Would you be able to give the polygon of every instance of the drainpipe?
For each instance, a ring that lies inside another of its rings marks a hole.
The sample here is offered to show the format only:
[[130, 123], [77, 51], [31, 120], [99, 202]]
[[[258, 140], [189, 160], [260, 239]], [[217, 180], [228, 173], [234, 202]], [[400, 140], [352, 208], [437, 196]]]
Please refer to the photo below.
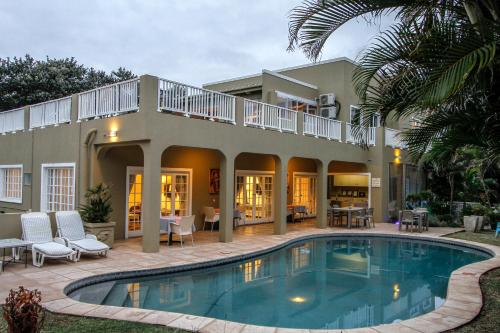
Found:
[[91, 152], [92, 145], [97, 135], [97, 128], [96, 130], [95, 128], [90, 130], [87, 134], [85, 139], [84, 144], [86, 147], [86, 152], [87, 156], [86, 161], [86, 168], [87, 168], [85, 184], [83, 184], [85, 189], [89, 188], [90, 187], [91, 179], [91, 168], [92, 160], [91, 162], [92, 157]]

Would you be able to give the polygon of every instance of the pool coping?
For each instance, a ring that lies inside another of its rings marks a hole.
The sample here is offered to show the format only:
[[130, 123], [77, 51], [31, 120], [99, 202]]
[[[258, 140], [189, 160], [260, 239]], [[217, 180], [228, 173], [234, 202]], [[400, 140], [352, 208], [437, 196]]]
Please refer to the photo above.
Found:
[[[230, 255], [224, 258], [168, 267], [140, 269], [93, 275], [69, 283], [62, 291], [65, 297], [45, 303], [44, 307], [53, 312], [57, 313], [102, 318], [124, 320], [161, 325], [197, 332], [235, 332], [246, 333], [250, 332], [331, 333], [375, 333], [406, 332], [410, 333], [435, 332], [441, 332], [456, 328], [468, 323], [478, 315], [483, 305], [483, 300], [479, 282], [480, 276], [492, 269], [500, 267], [500, 247], [463, 240], [446, 238], [437, 235], [421, 234], [393, 234], [385, 232], [327, 232], [323, 229], [306, 235], [294, 235], [285, 238], [275, 239], [277, 243], [259, 250], [237, 255]], [[280, 249], [294, 243], [311, 239], [326, 237], [377, 237], [407, 239], [415, 239], [470, 248], [488, 253], [492, 258], [464, 266], [453, 271], [449, 279], [447, 295], [444, 304], [435, 310], [417, 317], [395, 323], [354, 329], [299, 329], [259, 326], [199, 316], [163, 311], [92, 304], [76, 301], [68, 297], [67, 293], [87, 285], [117, 279], [141, 276], [147, 276], [184, 271], [196, 268], [206, 268], [255, 257]]]

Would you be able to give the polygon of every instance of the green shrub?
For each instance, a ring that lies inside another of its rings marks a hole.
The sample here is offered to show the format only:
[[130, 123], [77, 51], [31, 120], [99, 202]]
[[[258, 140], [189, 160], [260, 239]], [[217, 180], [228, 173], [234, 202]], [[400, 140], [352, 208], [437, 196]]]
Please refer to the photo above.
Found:
[[102, 183], [101, 183], [89, 189], [85, 195], [87, 199], [87, 204], [82, 206], [80, 209], [80, 213], [83, 221], [90, 223], [104, 223], [109, 222], [113, 210], [111, 203], [111, 197], [110, 190], [108, 186]]

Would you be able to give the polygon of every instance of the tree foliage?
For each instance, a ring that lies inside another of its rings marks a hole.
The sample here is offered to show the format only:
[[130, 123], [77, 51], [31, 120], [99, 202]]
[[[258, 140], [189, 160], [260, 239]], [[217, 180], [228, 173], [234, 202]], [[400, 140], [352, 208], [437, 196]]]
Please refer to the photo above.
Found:
[[360, 98], [366, 126], [372, 114], [379, 113], [383, 125], [390, 118], [399, 119], [413, 119], [412, 125], [404, 129], [402, 137], [408, 144], [412, 156], [418, 159], [434, 146], [450, 146], [456, 150], [466, 147], [475, 147], [482, 150], [486, 159], [495, 162], [500, 161], [500, 55], [498, 51], [500, 44], [500, 6], [497, 0], [331, 0], [318, 1], [306, 0], [302, 5], [295, 8], [290, 15], [290, 51], [299, 46], [311, 60], [317, 60], [326, 41], [337, 29], [352, 19], [364, 18], [371, 22], [390, 12], [397, 20], [387, 31], [380, 34], [375, 43], [361, 54], [358, 67], [353, 76], [356, 93]]
[[109, 74], [104, 71], [85, 67], [77, 62], [74, 58], [54, 59], [48, 57], [44, 60], [36, 60], [27, 54], [25, 57], [0, 59], [0, 111], [37, 103], [66, 96], [105, 85], [130, 79], [136, 77], [132, 72], [121, 67]]

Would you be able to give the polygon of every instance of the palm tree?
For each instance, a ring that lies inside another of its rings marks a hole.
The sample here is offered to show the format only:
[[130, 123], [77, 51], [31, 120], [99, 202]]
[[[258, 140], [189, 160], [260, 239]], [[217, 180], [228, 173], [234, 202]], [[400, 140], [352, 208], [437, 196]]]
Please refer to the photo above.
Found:
[[411, 154], [418, 159], [433, 145], [451, 143], [457, 148], [469, 145], [481, 147], [489, 158], [500, 161], [500, 57], [497, 50], [500, 44], [500, 8], [496, 0], [335, 0], [313, 1], [309, 0], [292, 10], [290, 17], [289, 51], [297, 47], [313, 60], [317, 60], [326, 41], [341, 26], [352, 19], [362, 17], [371, 22], [387, 14], [393, 14], [397, 21], [377, 38], [376, 42], [360, 56], [359, 65], [353, 75], [355, 90], [360, 99], [365, 121], [374, 113], [380, 113], [383, 125], [388, 118], [413, 118], [413, 126], [404, 130], [403, 138], [408, 144]]

